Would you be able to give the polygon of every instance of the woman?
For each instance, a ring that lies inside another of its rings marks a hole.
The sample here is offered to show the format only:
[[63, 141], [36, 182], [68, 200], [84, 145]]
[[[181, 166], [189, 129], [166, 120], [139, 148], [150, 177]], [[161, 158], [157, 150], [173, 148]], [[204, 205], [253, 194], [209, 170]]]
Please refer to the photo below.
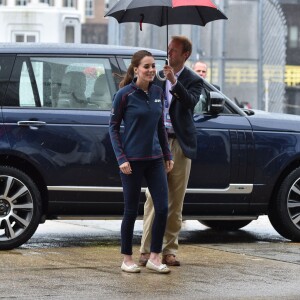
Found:
[[[166, 265], [161, 263], [160, 257], [168, 210], [168, 192], [166, 175], [173, 167], [172, 156], [169, 147], [163, 119], [163, 92], [161, 88], [152, 84], [156, 72], [154, 58], [150, 52], [142, 50], [134, 54], [124, 79], [120, 84], [121, 89], [115, 94], [109, 128], [110, 137], [119, 166], [124, 196], [124, 213], [121, 228], [121, 253], [125, 256], [121, 268], [124, 272], [136, 273], [140, 272], [140, 268], [135, 264], [132, 255], [132, 244], [134, 225], [137, 215], [142, 183], [142, 179], [145, 178], [153, 199], [155, 214], [152, 230], [151, 253], [146, 267], [160, 273], [169, 273], [170, 269]], [[120, 127], [122, 120], [124, 125], [123, 139], [120, 134]]]

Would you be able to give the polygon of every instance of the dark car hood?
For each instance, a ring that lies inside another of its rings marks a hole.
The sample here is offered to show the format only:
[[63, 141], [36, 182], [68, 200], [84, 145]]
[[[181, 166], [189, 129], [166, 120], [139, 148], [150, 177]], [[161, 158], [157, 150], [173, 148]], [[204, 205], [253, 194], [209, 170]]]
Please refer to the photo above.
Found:
[[300, 132], [300, 116], [296, 115], [287, 114], [279, 113], [271, 113], [259, 110], [251, 110], [255, 113], [252, 115], [247, 117], [249, 121], [252, 126], [253, 130], [274, 131]]

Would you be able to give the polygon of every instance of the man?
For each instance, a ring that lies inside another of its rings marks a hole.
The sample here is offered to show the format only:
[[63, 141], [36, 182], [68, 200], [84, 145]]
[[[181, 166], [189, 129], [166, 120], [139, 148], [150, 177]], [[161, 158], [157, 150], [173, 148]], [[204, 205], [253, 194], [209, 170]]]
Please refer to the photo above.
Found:
[[[208, 68], [206, 63], [202, 61], [197, 61], [193, 66], [193, 70], [201, 77], [205, 79], [206, 79], [207, 75], [207, 72]], [[219, 91], [220, 89], [221, 88], [217, 85], [213, 84], [214, 88], [215, 86]]]
[[[200, 100], [194, 109], [194, 113], [197, 114], [199, 114], [203, 112], [206, 112], [208, 107], [207, 104], [207, 93], [204, 88], [201, 92], [200, 99]], [[208, 68], [206, 63], [202, 61], [198, 61], [193, 65], [193, 69], [195, 73], [196, 73], [202, 78], [206, 79], [207, 75], [207, 72]], [[219, 90], [220, 90], [220, 87], [217, 85], [213, 84], [213, 86]]]
[[[156, 80], [154, 83], [162, 87], [165, 92], [164, 110], [165, 116], [165, 124], [168, 134], [170, 147], [172, 152], [174, 163], [174, 167], [172, 171], [168, 173], [168, 186], [169, 198], [168, 217], [166, 229], [164, 236], [163, 251], [162, 249], [163, 258], [162, 262], [170, 266], [179, 266], [180, 262], [177, 260], [176, 255], [178, 248], [178, 238], [182, 223], [182, 210], [185, 193], [188, 182], [191, 166], [191, 159], [196, 158], [197, 148], [197, 138], [193, 118], [193, 114], [194, 108], [198, 102], [203, 83], [202, 79], [190, 69], [184, 66], [192, 51], [192, 44], [188, 38], [181, 36], [173, 36], [168, 47], [168, 53], [169, 65], [164, 66], [163, 72], [167, 80], [163, 82]], [[151, 196], [148, 190], [146, 192], [146, 200], [144, 208], [144, 220], [143, 233], [140, 250], [141, 256], [139, 261], [140, 265], [146, 265], [149, 256], [152, 225], [154, 214], [154, 210]]]
[[199, 61], [194, 64], [193, 69], [198, 75], [205, 79], [207, 75], [207, 64], [201, 61]]

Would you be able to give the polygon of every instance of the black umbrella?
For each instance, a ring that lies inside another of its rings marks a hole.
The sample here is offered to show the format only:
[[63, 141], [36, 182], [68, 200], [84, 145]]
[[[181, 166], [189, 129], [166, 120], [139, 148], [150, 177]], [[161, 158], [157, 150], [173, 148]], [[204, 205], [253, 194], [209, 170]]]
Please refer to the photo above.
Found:
[[228, 19], [217, 7], [211, 0], [120, 0], [111, 8], [105, 16], [113, 16], [119, 23], [132, 22], [140, 22], [140, 30], [142, 30], [142, 23], [146, 23], [161, 26], [167, 25], [167, 39], [168, 37], [168, 25], [180, 24], [184, 24], [204, 26], [209, 22], [221, 19]]

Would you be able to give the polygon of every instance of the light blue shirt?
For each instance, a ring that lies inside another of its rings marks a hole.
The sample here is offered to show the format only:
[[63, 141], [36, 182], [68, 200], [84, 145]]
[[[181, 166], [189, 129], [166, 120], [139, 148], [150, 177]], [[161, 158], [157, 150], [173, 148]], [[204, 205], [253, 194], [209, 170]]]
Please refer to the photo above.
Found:
[[170, 81], [168, 80], [166, 81], [165, 94], [166, 100], [165, 98], [164, 114], [164, 118], [165, 126], [167, 130], [167, 132], [171, 133], [175, 133], [174, 132], [171, 120], [169, 113], [169, 108], [173, 97], [169, 90], [173, 90], [177, 83], [177, 79], [180, 75], [184, 68], [184, 66], [180, 71], [175, 74], [176, 80], [175, 84], [172, 85]]

